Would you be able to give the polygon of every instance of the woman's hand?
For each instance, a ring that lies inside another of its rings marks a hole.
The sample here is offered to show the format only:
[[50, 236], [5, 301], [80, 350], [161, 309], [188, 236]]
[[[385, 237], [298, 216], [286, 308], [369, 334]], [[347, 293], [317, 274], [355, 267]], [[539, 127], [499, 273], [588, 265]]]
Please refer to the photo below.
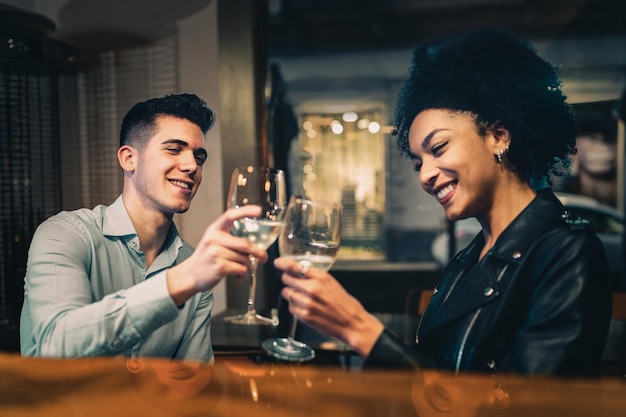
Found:
[[346, 343], [364, 358], [368, 355], [384, 328], [383, 324], [365, 310], [363, 306], [341, 286], [333, 276], [318, 268], [303, 268], [294, 260], [282, 257], [274, 260], [274, 266], [278, 269], [283, 271], [282, 281], [286, 286], [280, 294], [289, 302], [289, 311], [297, 317], [300, 321], [322, 333], [336, 338]]

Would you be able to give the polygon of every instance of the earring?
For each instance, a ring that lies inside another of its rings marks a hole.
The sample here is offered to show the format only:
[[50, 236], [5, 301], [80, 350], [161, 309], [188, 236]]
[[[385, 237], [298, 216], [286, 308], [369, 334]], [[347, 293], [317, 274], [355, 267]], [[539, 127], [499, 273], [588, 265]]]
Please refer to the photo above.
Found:
[[501, 164], [503, 159], [502, 160], [503, 155], [509, 151], [509, 146], [507, 145], [504, 149], [500, 149], [496, 155], [496, 159], [499, 164]]

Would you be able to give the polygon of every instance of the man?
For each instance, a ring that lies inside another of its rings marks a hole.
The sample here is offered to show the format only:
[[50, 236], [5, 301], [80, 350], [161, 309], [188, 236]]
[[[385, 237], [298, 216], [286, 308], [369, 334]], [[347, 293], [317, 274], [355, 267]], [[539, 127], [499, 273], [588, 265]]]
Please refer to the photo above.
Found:
[[242, 217], [259, 215], [257, 207], [226, 211], [207, 228], [195, 250], [181, 239], [173, 222], [173, 214], [187, 211], [201, 181], [203, 164], [206, 160], [205, 135], [214, 122], [214, 115], [203, 100], [190, 93], [153, 99], [136, 104], [125, 116], [121, 127], [118, 159], [124, 175], [123, 192], [112, 205], [59, 213], [41, 224], [34, 235], [30, 248], [25, 280], [25, 297], [20, 323], [21, 353], [26, 356], [74, 358], [78, 357], [122, 354], [129, 357], [151, 356], [199, 361], [209, 363], [213, 360], [209, 321], [213, 303], [212, 288], [226, 275], [247, 276], [250, 255], [267, 261], [267, 254], [244, 239], [231, 236], [229, 232], [234, 220]]
[[615, 207], [617, 203], [617, 170], [618, 164], [617, 135], [618, 122], [611, 113], [614, 103], [610, 101], [595, 103], [580, 103], [573, 106], [578, 126], [578, 134], [576, 138], [577, 153], [574, 157], [574, 175], [564, 178], [563, 191], [589, 196], [601, 202]]

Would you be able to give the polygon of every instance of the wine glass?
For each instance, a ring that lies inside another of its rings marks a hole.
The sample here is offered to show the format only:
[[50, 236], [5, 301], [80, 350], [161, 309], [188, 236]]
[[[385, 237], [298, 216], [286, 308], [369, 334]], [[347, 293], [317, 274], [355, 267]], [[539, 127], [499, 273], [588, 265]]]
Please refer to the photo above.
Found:
[[[311, 266], [327, 271], [333, 264], [340, 246], [341, 227], [340, 223], [342, 206], [337, 203], [325, 203], [313, 201], [302, 197], [292, 196], [287, 207], [283, 227], [278, 239], [279, 251], [281, 256], [296, 260], [302, 270], [308, 270]], [[315, 351], [305, 343], [295, 340], [295, 335], [298, 319], [294, 316], [288, 337], [268, 339], [263, 342], [262, 346], [267, 353], [279, 359], [300, 362], [310, 360], [315, 357]]]
[[[234, 236], [244, 237], [262, 249], [266, 249], [276, 240], [281, 228], [287, 202], [285, 176], [284, 171], [277, 169], [250, 165], [235, 168], [232, 174], [228, 198], [228, 208], [235, 208], [247, 205], [260, 205], [264, 212], [257, 218], [243, 218], [234, 222], [231, 232]], [[264, 317], [256, 312], [255, 305], [256, 283], [258, 262], [255, 257], [250, 256], [250, 287], [246, 313], [225, 317], [225, 321], [236, 324], [255, 325], [278, 325], [277, 317], [273, 318]]]

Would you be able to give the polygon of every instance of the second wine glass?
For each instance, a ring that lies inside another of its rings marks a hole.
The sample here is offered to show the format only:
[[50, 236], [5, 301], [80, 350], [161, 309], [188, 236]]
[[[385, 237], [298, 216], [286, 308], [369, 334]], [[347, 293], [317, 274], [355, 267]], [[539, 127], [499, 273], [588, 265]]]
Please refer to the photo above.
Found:
[[[272, 168], [252, 166], [242, 166], [234, 169], [231, 180], [228, 198], [228, 208], [235, 208], [246, 205], [258, 205], [262, 207], [262, 214], [256, 218], [245, 218], [235, 221], [231, 231], [233, 235], [246, 238], [262, 249], [266, 249], [274, 243], [280, 231], [287, 201], [285, 175], [282, 170]], [[236, 324], [255, 325], [278, 325], [277, 319], [265, 317], [257, 313], [255, 306], [257, 258], [250, 256], [250, 284], [247, 308], [246, 312], [238, 315], [225, 317], [225, 321]]]
[[[281, 256], [296, 260], [302, 270], [308, 270], [311, 266], [325, 271], [329, 270], [334, 262], [340, 247], [341, 233], [341, 205], [337, 203], [323, 203], [296, 196], [292, 196], [287, 207], [283, 227], [278, 239], [279, 251]], [[281, 360], [302, 362], [313, 359], [315, 355], [315, 351], [305, 343], [295, 340], [296, 327], [298, 322], [297, 317], [294, 316], [288, 337], [269, 339], [263, 342], [262, 346], [267, 353]]]

